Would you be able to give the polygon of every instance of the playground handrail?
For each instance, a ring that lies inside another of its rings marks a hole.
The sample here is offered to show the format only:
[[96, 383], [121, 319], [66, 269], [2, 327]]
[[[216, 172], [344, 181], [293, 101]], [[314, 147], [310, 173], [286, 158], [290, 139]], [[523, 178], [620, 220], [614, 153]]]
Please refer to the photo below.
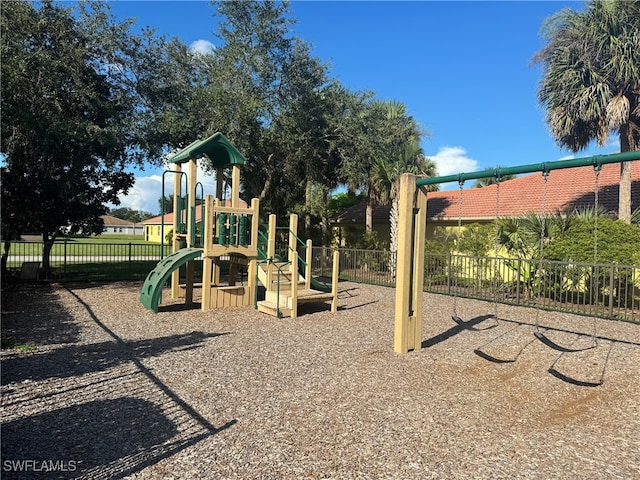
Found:
[[[165, 175], [168, 173], [172, 173], [180, 176], [179, 185], [180, 198], [182, 195], [182, 190], [183, 176], [185, 180], [185, 189], [188, 193], [188, 177], [186, 173], [180, 170], [165, 170], [162, 175], [161, 206], [161, 251], [160, 249], [161, 258], [164, 258], [164, 247], [165, 211], [164, 207], [165, 205]], [[179, 233], [177, 230], [178, 223], [176, 221], [177, 217], [182, 217], [182, 208], [178, 199], [174, 198], [174, 204], [178, 206], [174, 210], [174, 223], [176, 226], [176, 231], [173, 232], [174, 237]]]
[[[277, 270], [276, 295], [276, 314], [278, 318], [282, 318], [283, 315], [280, 309], [280, 284], [281, 286], [280, 278], [284, 267], [285, 267], [291, 264], [288, 262], [275, 262], [273, 257], [258, 261], [258, 265], [267, 264], [267, 281], [270, 277], [269, 273], [272, 264]], [[293, 302], [295, 306], [295, 300], [294, 285], [298, 285], [292, 279], [292, 296], [294, 300]], [[254, 306], [257, 310], [257, 288], [254, 297]], [[258, 271], [256, 268], [256, 283], [258, 280]], [[293, 269], [297, 272], [297, 269]], [[292, 277], [293, 279], [293, 272]]]

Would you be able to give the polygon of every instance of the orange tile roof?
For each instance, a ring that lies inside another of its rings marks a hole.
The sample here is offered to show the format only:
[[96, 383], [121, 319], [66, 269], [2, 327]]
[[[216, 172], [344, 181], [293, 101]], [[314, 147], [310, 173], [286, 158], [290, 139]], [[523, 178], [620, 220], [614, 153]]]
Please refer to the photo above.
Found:
[[[595, 175], [592, 166], [550, 171], [546, 189], [546, 213], [563, 212], [594, 205]], [[514, 179], [502, 182], [499, 188], [498, 216], [520, 216], [531, 212], [542, 213], [544, 200], [544, 180], [541, 173], [535, 173]], [[495, 219], [496, 213], [496, 184], [480, 188], [470, 187], [462, 190], [462, 218], [466, 221]], [[456, 190], [428, 193], [427, 212], [429, 218], [447, 221], [458, 220], [460, 191]], [[607, 164], [602, 167], [598, 181], [599, 186], [598, 195], [599, 204], [608, 211], [617, 214], [618, 206], [619, 164]], [[360, 203], [331, 218], [333, 224], [355, 224], [364, 223], [365, 213], [365, 203]], [[632, 168], [632, 210], [640, 206], [640, 161], [635, 161], [630, 163]], [[379, 206], [373, 210], [373, 223], [388, 222], [390, 206]], [[472, 181], [468, 181], [467, 185], [472, 185]]]
[[[495, 218], [497, 208], [498, 216], [521, 216], [531, 212], [542, 213], [544, 208], [545, 184], [542, 173], [535, 173], [500, 183], [497, 197], [498, 185], [492, 185], [480, 188], [464, 188], [462, 195], [462, 217], [466, 219], [482, 219]], [[593, 166], [550, 171], [546, 188], [546, 213], [563, 212], [594, 205], [595, 197], [595, 176]], [[604, 164], [598, 178], [598, 200], [600, 205], [610, 212], [617, 214], [620, 171], [620, 164]], [[429, 218], [446, 219], [458, 218], [460, 195], [459, 190], [428, 193], [428, 214]], [[633, 208], [640, 206], [640, 161], [635, 161], [630, 163], [632, 168], [632, 194]]]
[[119, 226], [117, 227], [124, 226], [131, 227], [136, 225], [132, 222], [115, 217], [108, 215], [101, 215], [100, 218], [102, 218], [104, 223], [104, 227], [111, 226]]
[[[147, 219], [141, 223], [148, 224], [162, 224], [162, 215], [158, 215], [158, 216]], [[164, 216], [164, 224], [173, 224], [173, 213], [166, 213]], [[196, 208], [196, 223], [199, 223], [201, 221], [202, 209], [199, 204]], [[248, 208], [248, 204], [243, 200], [239, 198], [239, 204], [240, 208]]]
[[[150, 224], [148, 225], [154, 224], [152, 225], [158, 224], [158, 225], [162, 223], [162, 215], [154, 217], [144, 220], [143, 222], [145, 225]], [[164, 216], [164, 221], [165, 225], [173, 224], [174, 217], [174, 213], [166, 213]], [[198, 205], [196, 208], [196, 221], [198, 224], [201, 220], [201, 209]]]

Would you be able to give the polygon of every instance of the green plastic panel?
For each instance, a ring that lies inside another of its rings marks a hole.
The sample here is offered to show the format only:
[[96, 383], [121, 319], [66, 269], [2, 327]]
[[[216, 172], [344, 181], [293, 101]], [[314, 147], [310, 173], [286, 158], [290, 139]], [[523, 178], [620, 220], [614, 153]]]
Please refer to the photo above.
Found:
[[198, 248], [184, 248], [175, 252], [161, 260], [156, 266], [148, 275], [143, 285], [140, 295], [140, 300], [144, 307], [156, 313], [158, 312], [158, 306], [160, 302], [163, 288], [171, 273], [189, 261], [199, 258], [202, 254], [203, 250]]

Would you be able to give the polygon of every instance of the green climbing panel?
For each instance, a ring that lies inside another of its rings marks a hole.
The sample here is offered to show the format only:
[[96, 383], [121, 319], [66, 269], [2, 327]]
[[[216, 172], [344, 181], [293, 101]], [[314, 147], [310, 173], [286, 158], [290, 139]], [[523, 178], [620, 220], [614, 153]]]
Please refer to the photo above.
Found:
[[172, 272], [188, 262], [201, 256], [203, 250], [198, 248], [184, 248], [175, 252], [161, 260], [156, 266], [148, 275], [143, 285], [140, 295], [140, 300], [144, 307], [157, 313], [162, 294], [162, 290]]

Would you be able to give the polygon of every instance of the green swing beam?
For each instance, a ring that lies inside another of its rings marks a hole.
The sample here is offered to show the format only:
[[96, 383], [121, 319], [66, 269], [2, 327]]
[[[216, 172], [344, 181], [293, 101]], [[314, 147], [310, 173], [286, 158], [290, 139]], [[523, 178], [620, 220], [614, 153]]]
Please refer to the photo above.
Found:
[[540, 172], [548, 173], [553, 170], [590, 166], [598, 168], [605, 164], [622, 162], [640, 160], [640, 151], [629, 151], [620, 153], [605, 155], [598, 155], [574, 159], [547, 162], [517, 166], [496, 168], [477, 172], [464, 173], [442, 176], [416, 179], [416, 185], [421, 186], [453, 182], [463, 183], [467, 180], [477, 179], [491, 177], [499, 179], [507, 175], [515, 175], [527, 173]]

